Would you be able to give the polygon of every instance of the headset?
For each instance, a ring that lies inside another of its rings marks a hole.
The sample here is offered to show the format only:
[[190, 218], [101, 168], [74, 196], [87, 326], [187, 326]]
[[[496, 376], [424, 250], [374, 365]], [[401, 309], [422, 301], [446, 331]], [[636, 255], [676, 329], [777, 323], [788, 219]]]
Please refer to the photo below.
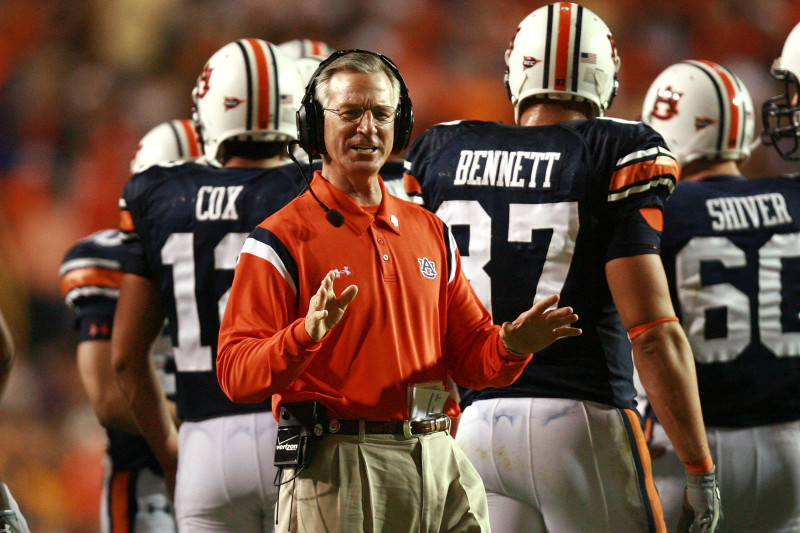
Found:
[[361, 49], [348, 49], [334, 52], [327, 58], [321, 62], [309, 81], [300, 107], [296, 113], [296, 120], [299, 145], [310, 154], [322, 154], [326, 153], [324, 141], [324, 125], [322, 104], [315, 97], [317, 76], [330, 64], [337, 59], [345, 55], [355, 53], [364, 53], [378, 57], [391, 72], [398, 81], [400, 86], [399, 111], [394, 123], [394, 140], [392, 153], [396, 154], [408, 146], [410, 139], [414, 120], [411, 101], [408, 95], [408, 90], [396, 65], [388, 58], [381, 54]]

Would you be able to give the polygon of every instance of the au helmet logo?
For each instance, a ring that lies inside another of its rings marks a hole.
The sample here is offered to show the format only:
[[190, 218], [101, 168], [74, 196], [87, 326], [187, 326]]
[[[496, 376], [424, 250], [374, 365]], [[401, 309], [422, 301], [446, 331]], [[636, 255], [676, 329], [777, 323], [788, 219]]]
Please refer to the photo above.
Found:
[[435, 263], [424, 257], [422, 258], [418, 258], [421, 273], [427, 278], [431, 279], [435, 279], [437, 275]]
[[666, 88], [660, 89], [657, 92], [652, 113], [653, 116], [662, 120], [667, 120], [678, 114], [677, 104], [683, 95], [683, 93], [675, 91], [669, 85]]
[[197, 98], [199, 99], [204, 97], [208, 92], [210, 88], [210, 80], [211, 74], [213, 70], [207, 63], [203, 69], [198, 79], [197, 88]]

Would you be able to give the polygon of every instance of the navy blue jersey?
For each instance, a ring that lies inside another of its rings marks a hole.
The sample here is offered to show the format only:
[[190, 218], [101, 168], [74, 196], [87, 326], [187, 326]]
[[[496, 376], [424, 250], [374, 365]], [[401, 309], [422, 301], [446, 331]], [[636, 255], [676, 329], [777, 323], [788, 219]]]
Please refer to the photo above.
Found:
[[[119, 292], [123, 261], [125, 253], [119, 230], [101, 230], [79, 241], [66, 253], [59, 271], [62, 293], [68, 306], [74, 311], [75, 317], [74, 327], [79, 331], [79, 341], [103, 341], [110, 342], [114, 313]], [[160, 473], [162, 469], [143, 437], [118, 430], [107, 429], [108, 442], [107, 451], [115, 471], [126, 471], [146, 467]], [[171, 353], [158, 352], [158, 361], [163, 361], [159, 374], [163, 382], [168, 383], [173, 380], [164, 373], [164, 367], [170, 367]]]
[[788, 177], [749, 180], [742, 177], [724, 176], [680, 184], [666, 205], [663, 238], [663, 258], [674, 301], [695, 356], [704, 422], [709, 426], [746, 427], [800, 419], [800, 179]]
[[522, 376], [508, 388], [462, 392], [462, 408], [477, 399], [505, 396], [555, 397], [594, 401], [625, 408], [635, 407], [630, 341], [614, 306], [605, 276], [604, 264], [614, 258], [659, 252], [660, 234], [645, 221], [641, 209], [660, 209], [676, 181], [678, 166], [657, 132], [640, 123], [597, 118], [541, 127], [524, 127], [474, 121], [440, 124], [422, 134], [410, 147], [406, 160], [406, 190], [451, 226], [461, 253], [464, 271], [497, 324], [513, 320], [535, 302], [551, 294], [560, 294], [559, 306], [572, 306], [580, 318], [576, 325], [584, 330], [581, 336], [561, 339], [535, 355]]
[[216, 168], [189, 163], [172, 166], [157, 166], [133, 176], [125, 186], [120, 204], [123, 230], [130, 245], [124, 271], [153, 279], [161, 294], [175, 353], [178, 415], [183, 420], [195, 420], [235, 413], [270, 410], [270, 401], [255, 404], [237, 404], [230, 401], [219, 386], [215, 370], [219, 324], [228, 296], [238, 255], [246, 237], [256, 225], [290, 201], [302, 190], [305, 184], [297, 168], [291, 163], [268, 169]]

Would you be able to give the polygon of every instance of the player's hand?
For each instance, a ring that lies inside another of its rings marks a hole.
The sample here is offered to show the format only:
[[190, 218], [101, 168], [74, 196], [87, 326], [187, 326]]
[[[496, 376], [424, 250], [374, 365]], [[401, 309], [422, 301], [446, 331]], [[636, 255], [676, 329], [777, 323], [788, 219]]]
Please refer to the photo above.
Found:
[[512, 322], [503, 323], [500, 333], [500, 337], [507, 349], [516, 353], [525, 354], [537, 352], [562, 337], [573, 337], [582, 334], [581, 329], [569, 326], [578, 320], [571, 307], [556, 308], [548, 311], [547, 309], [558, 303], [559, 295], [551, 295], [535, 304]]
[[336, 273], [332, 270], [324, 277], [318, 290], [310, 300], [309, 309], [305, 319], [305, 329], [314, 340], [318, 341], [341, 319], [347, 307], [354, 299], [358, 291], [357, 286], [351, 285], [344, 289], [337, 299], [333, 289]]
[[687, 473], [687, 484], [684, 496], [682, 513], [678, 525], [678, 533], [712, 533], [716, 531], [722, 516], [720, 494], [716, 476], [716, 465], [707, 474], [697, 474]]

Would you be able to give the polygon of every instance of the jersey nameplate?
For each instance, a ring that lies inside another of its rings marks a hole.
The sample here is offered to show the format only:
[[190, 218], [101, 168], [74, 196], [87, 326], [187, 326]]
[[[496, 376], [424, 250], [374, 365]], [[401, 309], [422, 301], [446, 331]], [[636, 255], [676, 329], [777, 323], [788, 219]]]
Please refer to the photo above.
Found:
[[534, 188], [549, 188], [551, 184], [550, 180], [555, 162], [560, 160], [561, 153], [554, 152], [507, 151], [501, 150], [462, 150], [459, 159], [453, 183], [454, 186], [470, 185], [521, 188], [525, 187]]
[[196, 203], [196, 218], [200, 221], [231, 220], [238, 220], [239, 218], [235, 203], [237, 198], [244, 188], [241, 184], [236, 186], [201, 186], [198, 191]]
[[708, 212], [712, 219], [711, 228], [715, 231], [721, 231], [742, 230], [762, 227], [768, 227], [792, 223], [792, 219], [788, 211], [786, 201], [783, 195], [779, 193], [770, 193], [751, 196], [714, 198], [706, 200], [706, 205]]

